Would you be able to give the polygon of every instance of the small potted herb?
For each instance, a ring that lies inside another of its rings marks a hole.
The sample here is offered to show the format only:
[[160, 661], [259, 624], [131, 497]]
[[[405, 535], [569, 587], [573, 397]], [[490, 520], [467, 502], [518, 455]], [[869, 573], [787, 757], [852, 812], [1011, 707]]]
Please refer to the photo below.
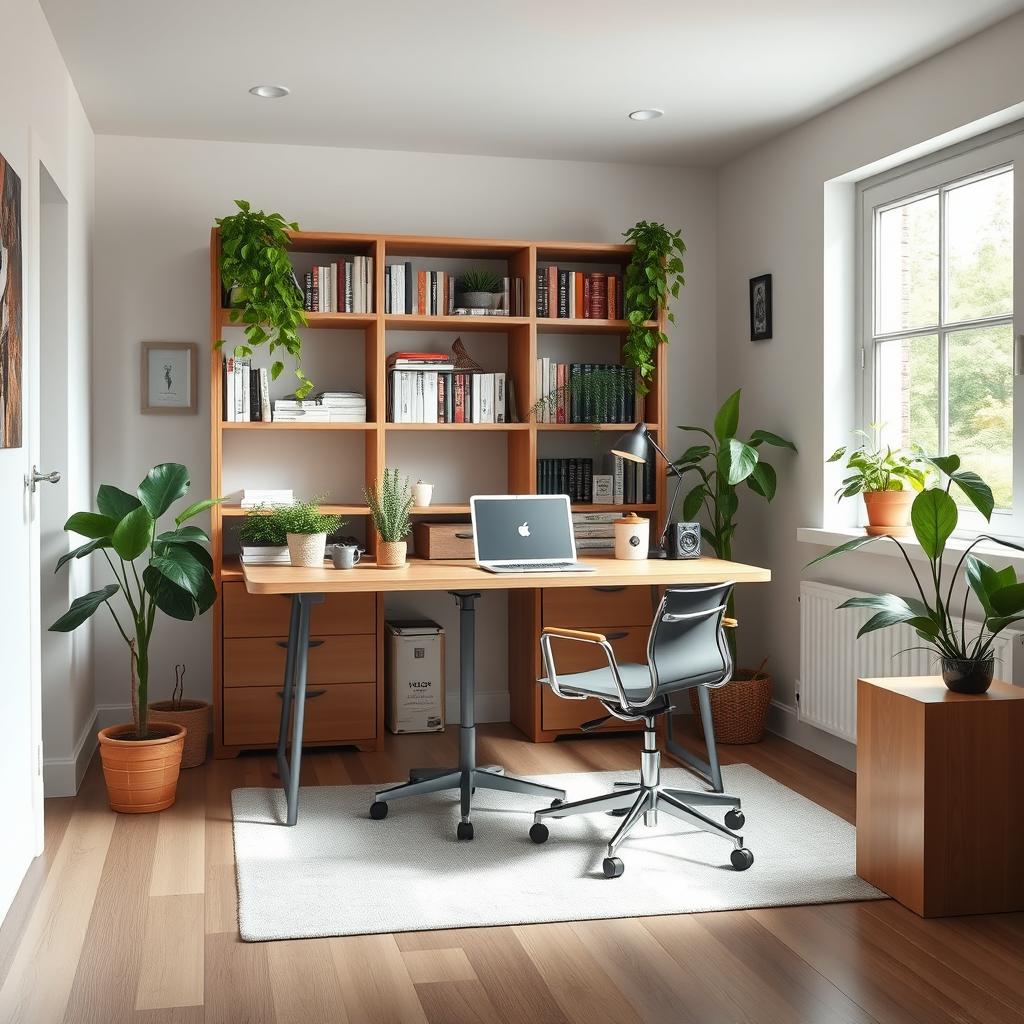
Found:
[[344, 521], [338, 516], [321, 512], [318, 501], [312, 500], [275, 507], [267, 517], [276, 529], [285, 536], [290, 558], [290, 564], [294, 567], [323, 567], [325, 557], [327, 536], [344, 525]]
[[493, 272], [486, 270], [468, 270], [457, 280], [457, 290], [462, 296], [462, 303], [468, 308], [494, 309], [495, 294], [502, 291], [502, 280]]
[[255, 561], [264, 562], [283, 561], [288, 557], [287, 536], [282, 524], [275, 519], [272, 514], [273, 509], [265, 506], [259, 506], [249, 510], [245, 518], [237, 531], [243, 561]]
[[375, 526], [380, 538], [377, 551], [377, 565], [381, 568], [398, 568], [406, 565], [407, 543], [405, 539], [411, 530], [410, 513], [413, 503], [413, 497], [408, 478], [400, 485], [398, 470], [385, 468], [382, 478], [378, 484], [369, 486], [363, 491]]
[[927, 472], [918, 454], [879, 445], [866, 431], [856, 431], [863, 440], [857, 447], [842, 446], [830, 456], [826, 463], [834, 463], [846, 458], [846, 468], [849, 472], [835, 493], [839, 500], [859, 494], [863, 495], [869, 523], [865, 530], [868, 535], [901, 537], [908, 536], [911, 508], [916, 493], [922, 491], [926, 483]]

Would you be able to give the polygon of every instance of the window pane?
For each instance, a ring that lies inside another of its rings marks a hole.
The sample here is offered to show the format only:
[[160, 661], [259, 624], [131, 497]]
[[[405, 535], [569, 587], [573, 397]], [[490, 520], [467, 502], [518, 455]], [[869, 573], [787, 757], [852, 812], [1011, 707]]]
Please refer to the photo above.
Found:
[[878, 395], [877, 417], [881, 427], [882, 442], [896, 448], [918, 443], [930, 452], [937, 452], [939, 440], [939, 368], [937, 335], [883, 341], [876, 345], [876, 368]]
[[[960, 455], [963, 468], [976, 472], [992, 487], [996, 508], [1009, 509], [1012, 503], [1012, 447], [1013, 423], [1012, 326], [1002, 325], [952, 333], [948, 334], [949, 452]], [[958, 503], [967, 504], [961, 495], [957, 494]]]
[[1012, 240], [1013, 194], [1012, 170], [1007, 171], [953, 188], [946, 194], [947, 298], [947, 323], [1012, 313], [1013, 244]]
[[877, 333], [888, 333], [938, 324], [939, 298], [939, 238], [938, 195], [932, 195], [884, 211], [878, 216], [876, 247], [876, 262], [878, 277], [878, 291], [875, 304]]

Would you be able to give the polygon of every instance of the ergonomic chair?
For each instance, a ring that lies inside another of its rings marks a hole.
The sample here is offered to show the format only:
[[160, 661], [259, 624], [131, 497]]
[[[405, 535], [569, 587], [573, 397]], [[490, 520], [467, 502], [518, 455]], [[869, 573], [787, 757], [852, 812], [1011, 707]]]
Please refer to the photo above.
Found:
[[[726, 606], [733, 584], [668, 588], [656, 610], [647, 645], [648, 664], [618, 663], [611, 645], [603, 634], [545, 626], [539, 639], [547, 677], [539, 681], [563, 699], [596, 698], [616, 719], [644, 722], [644, 738], [639, 783], [620, 783], [614, 792], [537, 811], [529, 835], [536, 844], [546, 842], [550, 832], [541, 819], [626, 809], [624, 818], [608, 844], [603, 869], [607, 878], [621, 877], [625, 866], [615, 852], [642, 816], [647, 827], [656, 825], [659, 811], [734, 843], [730, 861], [736, 870], [747, 870], [754, 858], [736, 831], [745, 824], [739, 798], [721, 792], [685, 791], [661, 785], [660, 758], [655, 731], [656, 718], [673, 710], [671, 699], [677, 693], [699, 686], [712, 688], [724, 685], [730, 680], [734, 664], [724, 634]], [[608, 662], [605, 667], [558, 677], [551, 645], [554, 639], [600, 646]], [[696, 808], [729, 807], [722, 825]], [[600, 725], [606, 718], [582, 727]]]

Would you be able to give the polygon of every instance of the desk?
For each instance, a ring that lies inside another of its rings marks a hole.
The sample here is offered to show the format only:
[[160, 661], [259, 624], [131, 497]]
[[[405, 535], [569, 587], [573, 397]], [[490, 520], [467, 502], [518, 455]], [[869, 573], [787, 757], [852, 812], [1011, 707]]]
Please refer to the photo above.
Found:
[[[433, 591], [450, 593], [460, 608], [460, 720], [459, 765], [453, 769], [410, 773], [410, 782], [378, 792], [372, 813], [383, 818], [390, 800], [456, 788], [461, 794], [460, 838], [472, 838], [471, 801], [474, 787], [490, 788], [556, 799], [564, 798], [563, 792], [476, 766], [474, 691], [475, 601], [487, 590], [612, 586], [660, 586], [726, 582], [769, 582], [771, 573], [763, 568], [715, 559], [626, 561], [606, 555], [580, 559], [595, 566], [595, 572], [500, 574], [489, 573], [468, 560], [410, 560], [400, 569], [380, 569], [365, 560], [351, 570], [264, 565], [243, 565], [244, 582], [250, 594], [291, 594], [292, 600], [277, 753], [278, 770], [286, 796], [288, 826], [297, 822], [299, 785], [305, 705], [310, 609], [328, 593], [407, 592]], [[287, 756], [288, 723], [294, 703], [290, 762]]]

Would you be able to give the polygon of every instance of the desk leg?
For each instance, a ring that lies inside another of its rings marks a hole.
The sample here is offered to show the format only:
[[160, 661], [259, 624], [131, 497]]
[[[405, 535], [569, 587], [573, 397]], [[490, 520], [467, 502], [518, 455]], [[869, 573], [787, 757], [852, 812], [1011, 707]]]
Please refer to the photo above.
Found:
[[708, 781], [716, 793], [722, 793], [724, 789], [714, 733], [710, 702], [710, 695], [707, 687], [701, 686], [698, 690], [698, 700], [708, 757], [705, 761], [675, 742], [673, 736], [673, 719], [670, 712], [666, 717], [666, 750], [675, 758], [693, 769]]

